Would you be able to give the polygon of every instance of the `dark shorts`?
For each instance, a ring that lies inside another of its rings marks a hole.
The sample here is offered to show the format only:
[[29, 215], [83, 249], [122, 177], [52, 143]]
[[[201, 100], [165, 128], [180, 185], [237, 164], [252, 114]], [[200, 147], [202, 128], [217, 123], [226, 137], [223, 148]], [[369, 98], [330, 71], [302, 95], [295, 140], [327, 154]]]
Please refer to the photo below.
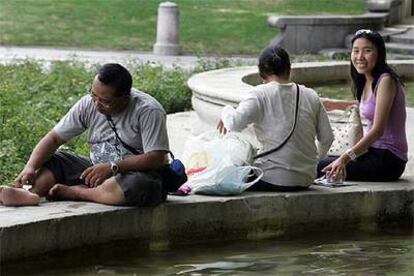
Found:
[[[348, 163], [346, 167], [346, 180], [353, 181], [372, 181], [376, 182], [395, 181], [401, 176], [404, 171], [406, 165], [406, 161], [400, 159], [390, 151], [386, 149], [369, 148], [367, 153], [360, 156], [355, 160]], [[318, 162], [317, 177], [321, 177], [324, 173], [321, 172], [322, 169], [338, 158], [338, 156], [328, 156], [328, 157]]]
[[[164, 191], [160, 174], [156, 171], [141, 172], [136, 172], [120, 173], [115, 176], [116, 181], [123, 191], [126, 200], [125, 205], [132, 206], [155, 206], [165, 201], [167, 193]], [[76, 185], [85, 185], [84, 180], [80, 179], [80, 176], [85, 169], [93, 165], [88, 158], [83, 157], [67, 152], [58, 151], [43, 165], [53, 173], [57, 183], [63, 184], [71, 186]]]

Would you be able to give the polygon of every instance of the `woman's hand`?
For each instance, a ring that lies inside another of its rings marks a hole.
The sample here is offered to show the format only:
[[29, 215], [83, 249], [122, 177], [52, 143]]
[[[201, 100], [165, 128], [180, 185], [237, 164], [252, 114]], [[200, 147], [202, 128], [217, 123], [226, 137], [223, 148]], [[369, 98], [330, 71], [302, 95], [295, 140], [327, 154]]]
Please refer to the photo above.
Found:
[[226, 134], [227, 132], [227, 130], [224, 126], [224, 124], [222, 120], [220, 120], [216, 128], [217, 128], [220, 134]]
[[348, 162], [344, 156], [342, 156], [337, 159], [324, 168], [323, 167], [322, 172], [325, 172], [327, 176], [330, 181], [335, 182], [341, 182], [345, 180], [346, 178], [346, 166]]

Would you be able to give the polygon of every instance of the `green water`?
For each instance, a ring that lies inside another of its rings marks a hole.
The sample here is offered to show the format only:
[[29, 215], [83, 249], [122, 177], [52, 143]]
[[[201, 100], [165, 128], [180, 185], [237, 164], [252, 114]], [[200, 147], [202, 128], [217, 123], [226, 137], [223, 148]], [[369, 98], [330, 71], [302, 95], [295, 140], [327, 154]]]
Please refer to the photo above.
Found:
[[[308, 85], [316, 91], [323, 97], [333, 98], [338, 99], [352, 99], [351, 84], [344, 82], [343, 83], [339, 83], [320, 86], [312, 85]], [[414, 81], [405, 81], [405, 86], [406, 106], [414, 107]]]
[[238, 241], [216, 244], [185, 246], [164, 251], [152, 251], [139, 249], [133, 242], [101, 247], [94, 250], [86, 249], [69, 251], [56, 256], [42, 257], [27, 262], [2, 265], [0, 275], [136, 275], [414, 275], [414, 238], [412, 230], [401, 233], [339, 233], [308, 236], [299, 238], [252, 241]]

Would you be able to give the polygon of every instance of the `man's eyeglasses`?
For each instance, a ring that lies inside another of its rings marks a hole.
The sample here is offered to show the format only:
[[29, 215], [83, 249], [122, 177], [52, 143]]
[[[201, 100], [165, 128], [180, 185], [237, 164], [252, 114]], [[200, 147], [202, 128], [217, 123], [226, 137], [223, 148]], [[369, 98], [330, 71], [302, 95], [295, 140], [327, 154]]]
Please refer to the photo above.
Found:
[[368, 34], [373, 34], [374, 32], [372, 30], [368, 29], [361, 29], [357, 31], [356, 30], [355, 35], [365, 34], [363, 33]]
[[104, 107], [109, 108], [113, 106], [115, 101], [116, 100], [110, 100], [99, 98], [92, 90], [92, 88], [90, 88], [89, 91], [89, 95], [92, 97], [93, 101], [103, 106]]

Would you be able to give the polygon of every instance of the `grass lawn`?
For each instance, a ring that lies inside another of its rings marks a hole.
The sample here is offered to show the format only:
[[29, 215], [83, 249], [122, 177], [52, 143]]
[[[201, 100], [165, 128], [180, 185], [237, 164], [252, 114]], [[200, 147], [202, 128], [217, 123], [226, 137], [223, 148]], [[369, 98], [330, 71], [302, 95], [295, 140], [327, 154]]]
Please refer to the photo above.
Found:
[[[0, 45], [28, 45], [70, 47], [151, 51], [156, 38], [156, 16], [158, 5], [165, 0], [0, 0]], [[177, 0], [181, 15], [180, 40], [185, 52], [202, 55], [211, 53], [224, 55], [235, 54], [255, 55], [276, 36], [278, 30], [269, 28], [266, 22], [268, 15], [273, 14], [297, 15], [308, 14], [359, 14], [365, 12], [365, 0], [202, 0]]]

